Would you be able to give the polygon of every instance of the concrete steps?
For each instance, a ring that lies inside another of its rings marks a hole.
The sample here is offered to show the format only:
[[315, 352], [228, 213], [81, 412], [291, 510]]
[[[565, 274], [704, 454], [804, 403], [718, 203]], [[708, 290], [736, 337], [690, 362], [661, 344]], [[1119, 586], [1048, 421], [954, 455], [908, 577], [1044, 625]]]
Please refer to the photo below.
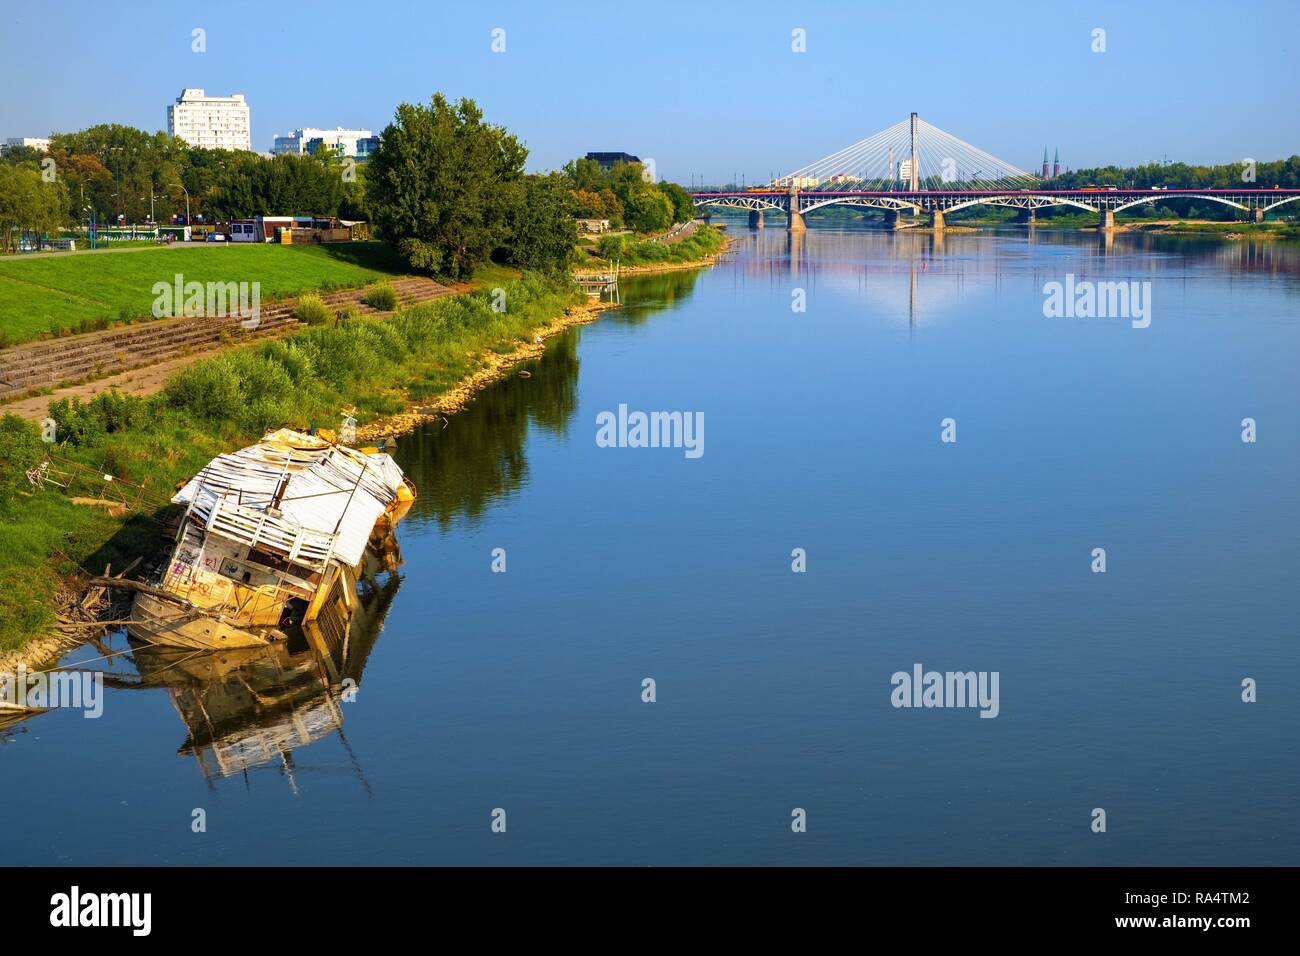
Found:
[[[223, 337], [239, 345], [255, 339], [279, 335], [299, 326], [293, 315], [297, 300], [274, 303], [260, 309], [260, 324], [254, 332], [242, 329], [239, 317], [164, 319], [12, 347], [0, 351], [0, 403], [36, 390], [105, 377], [221, 346]], [[424, 277], [406, 277], [390, 282], [403, 305], [428, 301], [450, 293], [450, 289]], [[333, 310], [351, 304], [362, 314], [374, 314], [374, 310], [359, 301], [367, 289], [348, 289], [324, 294], [319, 297]]]

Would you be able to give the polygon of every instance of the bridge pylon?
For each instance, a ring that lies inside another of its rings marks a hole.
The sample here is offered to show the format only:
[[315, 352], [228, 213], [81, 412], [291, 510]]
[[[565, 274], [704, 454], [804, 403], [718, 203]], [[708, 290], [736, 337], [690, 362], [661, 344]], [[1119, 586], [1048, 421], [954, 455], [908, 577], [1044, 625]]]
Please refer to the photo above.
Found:
[[790, 232], [797, 233], [806, 232], [807, 228], [799, 204], [799, 189], [797, 185], [791, 185], [788, 200], [789, 204], [788, 211], [788, 228]]

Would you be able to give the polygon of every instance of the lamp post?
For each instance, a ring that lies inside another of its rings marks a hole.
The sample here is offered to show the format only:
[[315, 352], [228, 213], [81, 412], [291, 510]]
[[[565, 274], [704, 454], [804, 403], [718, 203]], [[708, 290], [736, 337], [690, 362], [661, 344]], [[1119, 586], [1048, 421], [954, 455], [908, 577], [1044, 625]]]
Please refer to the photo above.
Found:
[[118, 146], [109, 147], [110, 152], [116, 154], [114, 157], [115, 180], [117, 203], [116, 211], [120, 222], [122, 209], [121, 195], [120, 163], [122, 147]]
[[186, 201], [186, 225], [187, 227], [191, 225], [190, 218], [190, 201], [188, 191], [184, 186], [183, 183], [178, 180], [177, 185], [181, 188], [184, 193]]

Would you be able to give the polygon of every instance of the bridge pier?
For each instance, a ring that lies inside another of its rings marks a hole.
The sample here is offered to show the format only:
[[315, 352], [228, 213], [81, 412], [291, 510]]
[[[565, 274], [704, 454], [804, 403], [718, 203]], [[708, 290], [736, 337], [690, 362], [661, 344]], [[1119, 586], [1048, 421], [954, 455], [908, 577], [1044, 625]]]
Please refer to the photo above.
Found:
[[1017, 222], [1032, 226], [1036, 224], [1036, 207], [1027, 207], [1021, 209], [1017, 217]]
[[1113, 209], [1109, 207], [1103, 207], [1100, 211], [1100, 219], [1099, 228], [1103, 230], [1111, 230], [1115, 229], [1115, 214]]
[[764, 220], [764, 214], [762, 209], [751, 209], [749, 213], [749, 227], [755, 229], [763, 229], [765, 225]]
[[788, 226], [789, 231], [793, 233], [799, 233], [806, 232], [806, 226], [803, 215], [792, 207], [789, 213]]
[[936, 231], [942, 231], [945, 227], [945, 219], [944, 212], [938, 208], [932, 211], [932, 228]]
[[891, 231], [897, 231], [900, 227], [900, 212], [896, 209], [891, 209], [885, 211], [885, 218], [886, 228]]
[[1258, 224], [1264, 222], [1265, 211], [1261, 208], [1255, 208], [1251, 210], [1251, 221]]

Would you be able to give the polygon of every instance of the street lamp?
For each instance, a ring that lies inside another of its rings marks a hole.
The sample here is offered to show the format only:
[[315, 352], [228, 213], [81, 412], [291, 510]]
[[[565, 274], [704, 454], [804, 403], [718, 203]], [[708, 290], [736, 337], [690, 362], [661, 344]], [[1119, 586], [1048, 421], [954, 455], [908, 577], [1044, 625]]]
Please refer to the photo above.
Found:
[[190, 218], [190, 201], [188, 191], [178, 179], [177, 185], [181, 188], [185, 195], [186, 201], [186, 225], [187, 227], [191, 225]]
[[120, 221], [122, 207], [120, 193], [121, 188], [120, 169], [120, 164], [122, 147], [118, 146], [113, 146], [108, 148], [110, 152], [117, 154], [114, 158], [115, 173], [114, 174], [117, 191], [115, 194], [118, 200], [117, 205], [117, 213]]

